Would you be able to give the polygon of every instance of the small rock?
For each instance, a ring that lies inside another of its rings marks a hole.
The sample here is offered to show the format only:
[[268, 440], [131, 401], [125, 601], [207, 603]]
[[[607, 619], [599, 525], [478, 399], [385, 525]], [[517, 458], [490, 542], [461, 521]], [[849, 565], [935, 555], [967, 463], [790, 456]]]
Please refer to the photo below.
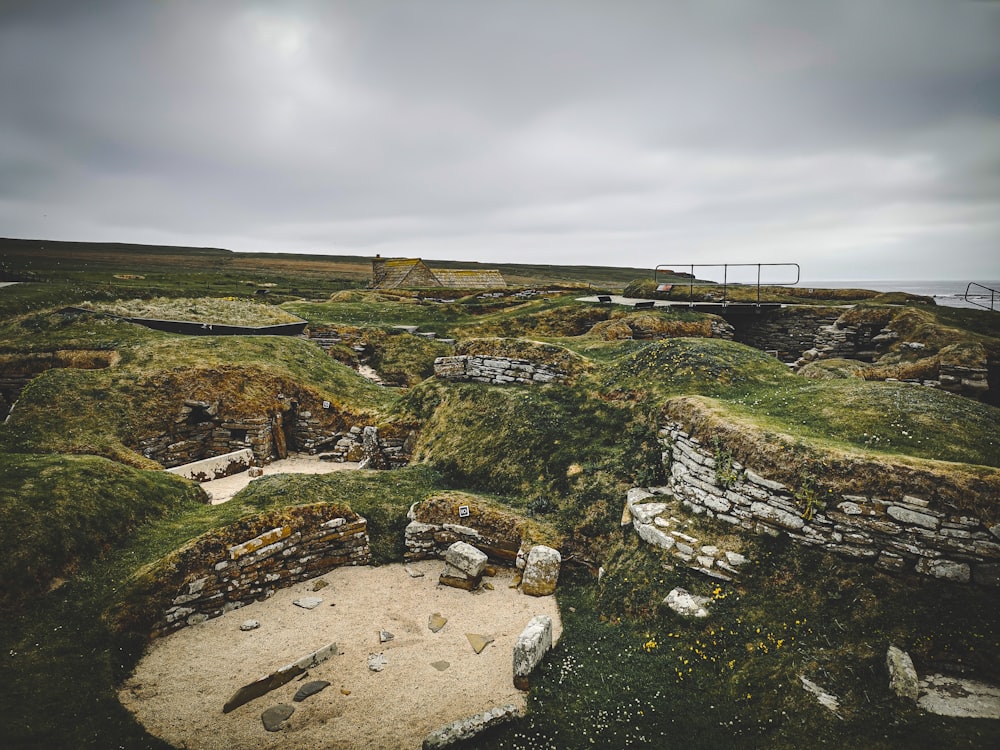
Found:
[[384, 643], [388, 642], [394, 639], [394, 635], [390, 632], [385, 630], [379, 630], [379, 642]]
[[349, 696], [352, 692], [348, 689], [342, 688], [340, 690], [341, 694], [345, 696]]
[[298, 599], [293, 600], [293, 604], [299, 607], [310, 610], [313, 609], [322, 603], [323, 599], [319, 597], [303, 597]]
[[260, 627], [259, 621], [253, 619], [249, 619], [241, 623], [239, 627], [242, 632], [251, 631], [256, 629]]
[[744, 565], [747, 561], [746, 557], [739, 553], [726, 550], [725, 555], [729, 565], [736, 567]]
[[294, 712], [294, 707], [284, 704], [279, 704], [264, 711], [261, 716], [262, 721], [265, 729], [270, 732], [276, 732], [280, 731], [287, 720]]
[[442, 629], [447, 622], [447, 618], [443, 617], [440, 613], [434, 613], [429, 617], [428, 626], [431, 631], [436, 633]]
[[709, 597], [696, 596], [691, 594], [683, 588], [675, 588], [664, 598], [664, 603], [674, 612], [684, 617], [695, 618], [707, 618], [709, 614], [707, 607], [711, 600]]
[[839, 710], [839, 698], [832, 694], [826, 692], [821, 687], [801, 674], [799, 677], [804, 689], [814, 695], [820, 704], [831, 711], [835, 713]]
[[439, 671], [445, 671], [450, 667], [450, 663], [446, 661], [441, 660], [430, 663], [432, 667]]
[[417, 578], [424, 577], [425, 574], [423, 572], [411, 567], [407, 566], [405, 568], [406, 573], [412, 578]]
[[300, 702], [313, 695], [322, 691], [332, 683], [326, 681], [317, 680], [305, 683], [295, 694], [293, 698], [294, 702]]
[[368, 670], [375, 672], [379, 672], [383, 671], [387, 664], [387, 658], [381, 653], [376, 654], [369, 654], [367, 661]]
[[484, 650], [486, 646], [493, 642], [495, 639], [491, 636], [472, 633], [467, 633], [466, 636], [476, 654], [480, 654]]
[[489, 582], [484, 582], [480, 585], [482, 589], [491, 591], [494, 590], [494, 586]]
[[327, 587], [330, 584], [324, 579], [317, 579], [313, 584], [312, 590], [315, 592]]

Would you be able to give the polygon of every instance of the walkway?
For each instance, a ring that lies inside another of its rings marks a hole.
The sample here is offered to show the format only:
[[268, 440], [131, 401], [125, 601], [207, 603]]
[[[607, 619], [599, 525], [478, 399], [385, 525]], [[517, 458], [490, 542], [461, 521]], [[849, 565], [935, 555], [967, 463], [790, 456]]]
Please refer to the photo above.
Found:
[[[321, 460], [318, 455], [290, 454], [288, 458], [275, 461], [263, 467], [264, 475], [281, 474], [322, 474], [347, 470], [356, 470], [360, 465], [355, 462], [339, 462]], [[200, 484], [209, 495], [211, 504], [216, 505], [226, 502], [255, 479], [245, 471], [234, 475]]]

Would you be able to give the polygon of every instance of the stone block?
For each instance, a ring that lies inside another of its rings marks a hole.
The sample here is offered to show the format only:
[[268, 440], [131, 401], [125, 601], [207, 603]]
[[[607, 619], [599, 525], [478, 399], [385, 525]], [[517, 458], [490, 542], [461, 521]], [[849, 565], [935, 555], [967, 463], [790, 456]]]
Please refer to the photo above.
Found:
[[939, 519], [931, 515], [895, 505], [890, 505], [887, 510], [887, 514], [894, 519], [903, 523], [922, 527], [933, 530], [938, 528], [939, 523]]
[[895, 646], [890, 646], [887, 652], [886, 661], [889, 677], [889, 686], [892, 691], [899, 696], [916, 702], [919, 696], [919, 680], [911, 658], [906, 652]]
[[461, 742], [465, 742], [474, 738], [488, 729], [518, 716], [519, 712], [515, 705], [509, 704], [493, 708], [485, 712], [452, 722], [429, 733], [424, 739], [422, 745], [422, 750], [441, 750]]
[[945, 559], [932, 559], [922, 558], [917, 562], [916, 569], [919, 573], [941, 579], [964, 583], [969, 581], [971, 577], [971, 572], [969, 564]]
[[683, 617], [700, 619], [710, 616], [707, 607], [711, 600], [707, 597], [693, 595], [683, 588], [674, 588], [662, 602], [676, 613]]
[[534, 596], [543, 596], [552, 594], [556, 587], [560, 571], [561, 559], [560, 553], [556, 550], [543, 545], [537, 545], [532, 547], [528, 555], [522, 577], [521, 589], [523, 593]]
[[466, 542], [456, 542], [449, 546], [445, 554], [445, 562], [463, 573], [471, 579], [482, 575], [487, 563], [488, 558], [486, 554]]
[[805, 524], [804, 520], [799, 516], [761, 502], [756, 502], [751, 505], [751, 512], [754, 516], [763, 521], [772, 523], [790, 530], [800, 530]]
[[520, 690], [527, 690], [529, 686], [529, 676], [552, 646], [553, 640], [553, 626], [551, 618], [546, 615], [537, 615], [530, 620], [519, 636], [513, 648], [513, 685]]

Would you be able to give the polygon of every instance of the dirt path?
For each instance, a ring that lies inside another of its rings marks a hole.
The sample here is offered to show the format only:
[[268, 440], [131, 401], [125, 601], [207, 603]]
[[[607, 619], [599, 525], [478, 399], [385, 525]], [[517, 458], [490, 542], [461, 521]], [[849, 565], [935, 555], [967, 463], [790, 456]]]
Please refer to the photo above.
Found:
[[[318, 456], [302, 454], [291, 454], [288, 458], [275, 461], [263, 467], [264, 475], [284, 473], [297, 473], [318, 474], [357, 469], [360, 464], [351, 462], [342, 463], [320, 460]], [[210, 496], [212, 505], [225, 503], [253, 480], [246, 471], [209, 482], [202, 483], [202, 487]]]
[[[412, 578], [403, 565], [336, 569], [321, 577], [330, 585], [316, 592], [309, 581], [278, 592], [271, 598], [155, 641], [119, 694], [122, 702], [155, 735], [175, 745], [196, 750], [342, 748], [417, 749], [428, 732], [451, 721], [511, 702], [523, 707], [525, 697], [512, 685], [512, 647], [532, 615], [547, 614], [553, 618], [557, 637], [561, 630], [555, 597], [531, 598], [510, 587], [510, 571], [488, 580], [495, 588], [474, 593], [436, 585], [444, 562], [434, 560], [408, 565], [425, 576]], [[332, 685], [299, 704], [291, 699], [304, 682], [295, 680], [225, 715], [221, 707], [242, 686], [333, 641], [337, 643], [340, 654], [310, 671], [306, 680], [327, 680]], [[260, 716], [263, 710], [282, 703], [296, 708], [281, 732], [265, 732]], [[465, 633], [476, 633], [496, 638], [478, 655], [474, 652]], [[369, 671], [366, 660], [371, 653], [383, 653], [388, 662], [383, 672]], [[323, 603], [310, 611], [291, 604], [293, 600], [305, 596], [322, 597]], [[449, 620], [437, 634], [428, 629], [428, 618], [436, 612]], [[239, 625], [250, 618], [260, 621], [259, 629], [242, 633]], [[378, 634], [383, 628], [395, 637], [380, 645]]]

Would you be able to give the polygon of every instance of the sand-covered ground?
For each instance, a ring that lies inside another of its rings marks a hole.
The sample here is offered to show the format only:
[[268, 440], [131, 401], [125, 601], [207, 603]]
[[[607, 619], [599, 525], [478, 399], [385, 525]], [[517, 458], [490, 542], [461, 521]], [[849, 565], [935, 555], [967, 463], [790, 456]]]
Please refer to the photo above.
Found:
[[[349, 462], [342, 463], [320, 460], [318, 456], [294, 453], [283, 459], [277, 460], [263, 467], [264, 475], [287, 473], [297, 473], [318, 474], [357, 469], [360, 464]], [[246, 471], [223, 478], [202, 483], [202, 488], [209, 494], [211, 505], [220, 504], [230, 499], [253, 480]]]
[[[449, 722], [508, 702], [524, 706], [524, 695], [512, 685], [512, 647], [532, 615], [547, 614], [553, 618], [557, 637], [561, 630], [555, 597], [529, 597], [510, 587], [512, 571], [500, 571], [495, 578], [485, 578], [494, 588], [473, 593], [438, 585], [442, 561], [423, 561], [411, 564], [336, 569], [320, 577], [330, 585], [315, 592], [313, 580], [279, 591], [271, 598], [154, 641], [132, 677], [121, 687], [120, 700], [152, 733], [179, 747], [195, 749], [283, 748], [287, 750], [311, 748], [419, 748], [426, 733]], [[304, 680], [295, 680], [224, 715], [221, 707], [240, 687], [332, 642], [336, 642], [339, 654], [310, 671]], [[281, 732], [267, 732], [261, 722], [262, 711], [277, 704], [293, 705], [296, 709]], [[292, 699], [297, 690], [309, 680], [329, 680], [327, 689], [296, 704]], [[474, 652], [467, 632], [495, 638], [479, 655]], [[388, 662], [381, 673], [368, 669], [368, 655], [381, 652]], [[428, 629], [428, 619], [436, 612], [447, 618], [447, 623], [437, 634]], [[324, 599], [311, 611], [294, 605], [292, 600], [310, 596]], [[260, 622], [260, 628], [243, 633], [238, 626], [249, 618]], [[379, 630], [389, 631], [395, 637], [386, 643], [379, 643]], [[424, 573], [424, 577], [411, 577], [406, 568]]]

